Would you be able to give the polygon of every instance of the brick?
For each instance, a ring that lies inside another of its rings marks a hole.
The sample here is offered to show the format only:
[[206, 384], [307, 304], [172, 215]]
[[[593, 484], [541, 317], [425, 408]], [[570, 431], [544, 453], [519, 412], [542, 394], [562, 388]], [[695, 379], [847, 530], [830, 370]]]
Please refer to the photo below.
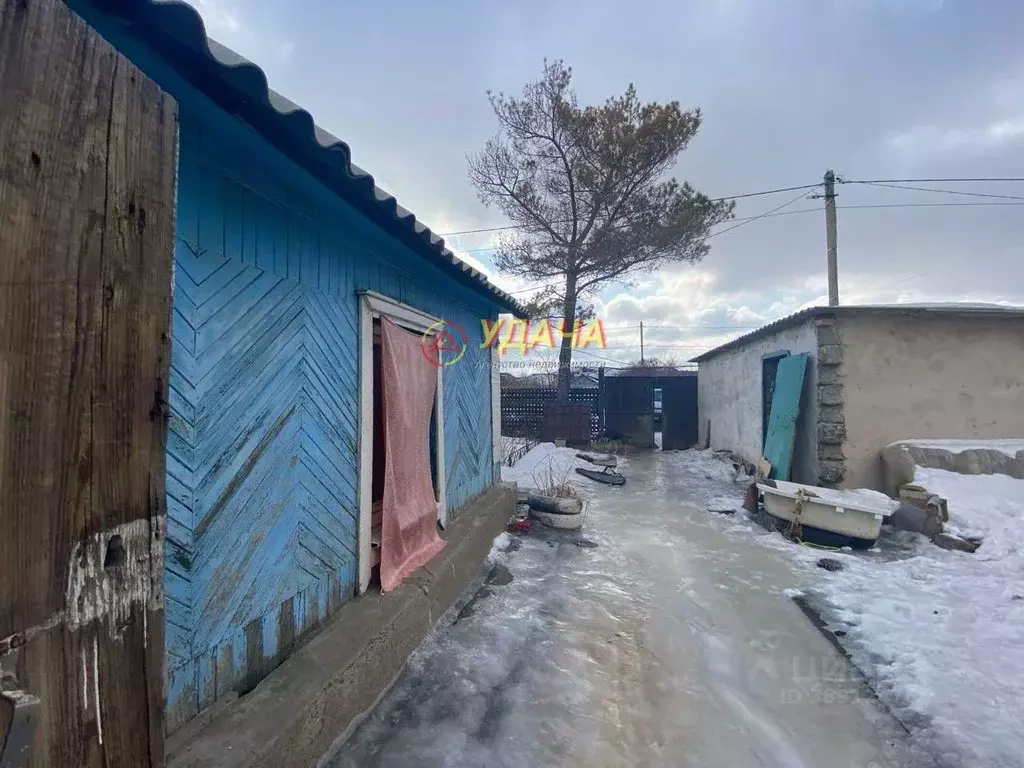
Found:
[[818, 411], [818, 421], [821, 423], [845, 423], [844, 416], [844, 410], [842, 405], [821, 405]]
[[818, 445], [818, 457], [822, 460], [845, 461], [845, 456], [841, 445], [825, 444]]
[[817, 380], [819, 385], [824, 384], [842, 384], [842, 376], [838, 367], [829, 365], [819, 365], [817, 373], [818, 374]]
[[819, 405], [843, 405], [843, 389], [842, 385], [832, 384], [818, 384], [818, 401]]
[[843, 344], [835, 343], [833, 344], [820, 344], [818, 350], [818, 357], [819, 365], [840, 365], [843, 361]]
[[836, 484], [841, 482], [845, 477], [845, 466], [844, 462], [825, 461], [819, 462], [818, 475], [818, 481], [822, 484]]
[[835, 325], [831, 323], [827, 324], [821, 324], [819, 323], [817, 327], [817, 340], [819, 345], [834, 344], [840, 344], [840, 339]]
[[835, 424], [819, 423], [818, 428], [818, 438], [819, 444], [828, 445], [841, 445], [846, 437], [845, 424]]

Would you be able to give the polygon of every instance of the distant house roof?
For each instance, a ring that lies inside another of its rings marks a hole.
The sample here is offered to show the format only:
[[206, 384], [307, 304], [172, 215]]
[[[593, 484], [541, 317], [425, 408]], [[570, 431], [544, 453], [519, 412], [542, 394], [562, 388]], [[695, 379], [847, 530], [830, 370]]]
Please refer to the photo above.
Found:
[[395, 198], [375, 185], [373, 177], [352, 163], [349, 145], [317, 126], [309, 113], [269, 88], [265, 73], [257, 66], [207, 36], [201, 16], [194, 8], [177, 0], [91, 0], [95, 4], [117, 16], [172, 64], [183, 77], [229, 112], [241, 118], [277, 148], [354, 207], [419, 254], [433, 262], [478, 293], [518, 316], [526, 316], [515, 298], [491, 284], [486, 276], [454, 255], [439, 237], [398, 204]]
[[712, 358], [723, 352], [743, 346], [751, 342], [798, 324], [810, 318], [825, 316], [864, 314], [898, 314], [910, 316], [993, 318], [1024, 318], [1024, 307], [994, 304], [970, 303], [935, 303], [931, 304], [899, 304], [853, 305], [829, 307], [812, 307], [795, 313], [775, 321], [691, 359], [698, 363]]
[[635, 367], [607, 370], [606, 375], [610, 377], [623, 378], [684, 378], [698, 375], [695, 369], [681, 369], [675, 366], [639, 366]]
[[[558, 373], [534, 373], [516, 377], [511, 374], [501, 374], [507, 378], [503, 379], [503, 387], [520, 389], [542, 389], [558, 387]], [[581, 373], [573, 372], [571, 380], [571, 388], [588, 388], [597, 386], [597, 377], [587, 373]]]

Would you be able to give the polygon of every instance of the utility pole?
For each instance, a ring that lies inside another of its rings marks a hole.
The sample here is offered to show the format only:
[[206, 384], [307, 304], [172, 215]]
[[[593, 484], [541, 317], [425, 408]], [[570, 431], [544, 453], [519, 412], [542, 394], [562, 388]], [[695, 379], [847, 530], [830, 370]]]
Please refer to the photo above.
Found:
[[837, 223], [834, 186], [836, 177], [833, 170], [829, 168], [824, 175], [824, 188], [827, 252], [827, 266], [829, 306], [838, 306], [839, 302], [837, 254]]
[[640, 340], [641, 356], [640, 361], [642, 365], [644, 362], [644, 347], [643, 328], [643, 324], [641, 320], [640, 325]]

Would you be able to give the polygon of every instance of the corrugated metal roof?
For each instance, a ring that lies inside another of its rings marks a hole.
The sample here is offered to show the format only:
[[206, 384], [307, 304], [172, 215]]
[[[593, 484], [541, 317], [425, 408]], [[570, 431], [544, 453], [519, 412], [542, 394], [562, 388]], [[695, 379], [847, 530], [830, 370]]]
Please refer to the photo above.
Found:
[[444, 241], [398, 204], [395, 198], [375, 185], [373, 177], [351, 162], [351, 151], [347, 144], [316, 125], [310, 113], [269, 88], [266, 75], [259, 67], [233, 51], [207, 37], [202, 17], [194, 8], [178, 0], [93, 0], [94, 4], [116, 15], [170, 62], [179, 73], [224, 108], [244, 120], [291, 159], [305, 168], [329, 188], [423, 256], [437, 263], [475, 290], [514, 314], [524, 316], [523, 310], [513, 297], [490, 283], [486, 276], [457, 257], [445, 246]]
[[852, 305], [829, 307], [812, 307], [779, 319], [691, 359], [690, 362], [699, 362], [707, 360], [723, 352], [740, 347], [750, 342], [799, 323], [814, 317], [844, 314], [893, 314], [958, 317], [1013, 318], [1024, 318], [1024, 307], [990, 304], [952, 303], [936, 304], [906, 304]]

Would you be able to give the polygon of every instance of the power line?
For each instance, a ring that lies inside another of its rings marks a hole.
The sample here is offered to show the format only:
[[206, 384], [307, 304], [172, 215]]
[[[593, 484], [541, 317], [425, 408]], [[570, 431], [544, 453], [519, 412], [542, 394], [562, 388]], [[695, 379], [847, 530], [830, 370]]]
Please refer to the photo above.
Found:
[[511, 295], [512, 295], [534, 291], [543, 290], [549, 288], [557, 287], [561, 282], [555, 282], [549, 284], [525, 288], [514, 291], [506, 291]]
[[462, 235], [471, 234], [493, 232], [513, 229], [522, 228], [522, 225], [508, 225], [506, 226], [502, 226], [476, 229], [441, 233], [437, 233], [437, 236], [443, 238]]
[[[837, 205], [837, 209], [874, 209], [897, 208], [962, 207], [1014, 206], [1024, 204], [1024, 197], [1019, 198], [1011, 197], [1012, 200], [1019, 200], [1023, 202], [1004, 202], [924, 203], [855, 204], [847, 205]], [[759, 219], [807, 213], [821, 213], [821, 208], [803, 208], [798, 210], [775, 212], [768, 212], [754, 216], [731, 219], [732, 222], [747, 222]], [[454, 254], [496, 251], [496, 247], [480, 247], [482, 248], [466, 249], [453, 251]], [[709, 237], [721, 234], [737, 227], [733, 226], [726, 230], [711, 233]]]
[[1024, 196], [998, 194], [953, 190], [911, 186], [895, 183], [890, 183], [867, 181], [846, 181], [841, 183], [853, 183], [885, 188], [897, 189], [924, 192], [948, 194], [954, 195], [976, 197], [993, 198], [1024, 201]]
[[[939, 202], [919, 203], [858, 204], [842, 205], [837, 205], [837, 210], [859, 210], [952, 207], [1015, 207], [1024, 205], [1024, 197], [1018, 202], [958, 202], [943, 203]], [[771, 211], [755, 216], [741, 218], [732, 220], [747, 223], [759, 219], [810, 213], [821, 213], [821, 208], [803, 208], [789, 211]], [[505, 292], [513, 295], [544, 290], [560, 286], [562, 282], [554, 282], [548, 284], [524, 288]], [[494, 248], [481, 248], [452, 252], [456, 254], [497, 250]], [[737, 228], [743, 224], [735, 224], [727, 229], [710, 234], [709, 238]], [[722, 329], [727, 330], [745, 326], [723, 326]], [[688, 327], [686, 326], [663, 326], [667, 327]], [[755, 328], [761, 326], [746, 326], [750, 328]]]
[[[769, 212], [753, 216], [733, 218], [728, 221], [735, 223], [738, 222], [746, 222], [771, 216], [788, 215], [795, 213], [800, 213], [813, 211], [820, 212], [819, 208], [809, 208], [796, 211], [791, 211], [783, 213], [775, 213]], [[480, 248], [457, 250], [452, 252], [457, 255], [461, 253], [472, 253], [499, 250], [495, 247], [480, 247]], [[454, 234], [468, 234], [468, 231], [463, 233], [451, 233]], [[515, 227], [508, 227], [503, 229], [509, 229]], [[492, 230], [481, 230], [484, 231], [494, 231]], [[713, 235], [717, 233], [712, 233], [709, 237]]]
[[[712, 202], [721, 202], [768, 195], [791, 191], [813, 189], [821, 184], [792, 186], [748, 193], [725, 197], [713, 198]], [[461, 235], [483, 233], [525, 228], [525, 225], [508, 225], [502, 226], [450, 232], [444, 233], [436, 233], [438, 237], [449, 237]], [[554, 224], [571, 223], [571, 220], [553, 222]]]
[[[798, 198], [770, 211], [757, 215], [745, 217], [740, 217], [728, 220], [731, 222], [739, 222], [744, 223], [767, 217], [790, 215], [795, 213], [820, 212], [819, 208], [810, 208], [780, 213], [775, 212], [805, 196], [801, 194]], [[453, 251], [454, 254], [493, 251], [499, 250], [495, 247], [480, 247], [482, 248], [466, 249]], [[708, 237], [714, 236], [736, 228], [736, 226], [732, 226], [725, 230], [711, 233]], [[466, 233], [452, 233], [455, 234], [468, 234]]]
[[[940, 207], [994, 207], [1015, 206], [1024, 205], [1024, 202], [977, 202], [975, 203], [968, 202], [964, 203], [912, 203], [890, 204], [870, 204], [838, 205], [837, 209], [869, 209], [892, 208], [917, 208]], [[800, 212], [817, 211], [820, 209], [804, 209], [793, 213]]]
[[573, 354], [582, 354], [597, 359], [622, 365], [626, 365], [627, 363], [623, 361], [595, 354], [584, 349], [574, 349]]
[[693, 353], [698, 353], [715, 347], [708, 345], [661, 345], [663, 346], [651, 347], [648, 348], [648, 353], [656, 355], [660, 352], [661, 353], [674, 351], [678, 352]]
[[975, 178], [929, 178], [907, 179], [881, 179], [859, 180], [844, 179], [839, 183], [880, 184], [891, 184], [902, 183], [906, 184], [925, 183], [955, 183], [959, 182], [968, 183], [981, 183], [1024, 182], [1024, 178], [1016, 177], [997, 177]]
[[[796, 202], [807, 197], [806, 192], [802, 191], [799, 195], [777, 207], [758, 215], [749, 218], [726, 229], [708, 234], [707, 239], [729, 232], [763, 218], [769, 217]], [[821, 185], [812, 185], [816, 187]]]
[[[893, 186], [897, 184], [936, 183], [1017, 183], [1024, 182], [1024, 177], [951, 177], [947, 178], [887, 179], [837, 179], [837, 183]], [[814, 189], [822, 184], [798, 185], [716, 198], [712, 199], [717, 202], [743, 199], [792, 191]], [[460, 235], [492, 232], [523, 228], [523, 225], [507, 225], [441, 233], [435, 233], [440, 237], [448, 237]], [[990, 197], [1005, 197], [998, 195], [989, 195], [981, 193], [970, 193], [944, 190], [923, 189], [919, 191], [945, 192], [953, 194], [971, 194]], [[1013, 199], [1024, 199], [1011, 196], [1007, 196]]]
[[779, 193], [800, 190], [804, 190], [813, 189], [821, 184], [814, 184], [786, 187], [763, 191], [743, 194], [726, 197], [716, 198], [712, 201], [718, 202], [742, 199]]
[[[664, 324], [651, 325], [645, 325], [645, 330], [654, 329], [668, 329], [717, 330], [751, 329], [762, 327], [759, 325], [742, 325], [720, 326], [708, 326], [697, 324], [686, 325]], [[606, 330], [626, 330], [636, 327], [633, 323], [620, 326], [604, 326]]]

